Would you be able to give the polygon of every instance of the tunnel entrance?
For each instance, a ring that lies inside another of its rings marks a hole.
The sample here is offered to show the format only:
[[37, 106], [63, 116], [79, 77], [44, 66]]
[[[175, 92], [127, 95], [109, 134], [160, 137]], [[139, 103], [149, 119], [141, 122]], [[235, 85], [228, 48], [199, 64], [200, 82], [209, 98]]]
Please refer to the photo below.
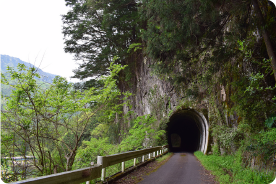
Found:
[[208, 141], [208, 124], [204, 116], [198, 112], [197, 111], [190, 109], [186, 109], [188, 110], [183, 110], [179, 111], [171, 116], [169, 123], [168, 121], [167, 132], [167, 138], [169, 146], [170, 151], [175, 152], [194, 152], [198, 150], [203, 151], [201, 152], [206, 153]]

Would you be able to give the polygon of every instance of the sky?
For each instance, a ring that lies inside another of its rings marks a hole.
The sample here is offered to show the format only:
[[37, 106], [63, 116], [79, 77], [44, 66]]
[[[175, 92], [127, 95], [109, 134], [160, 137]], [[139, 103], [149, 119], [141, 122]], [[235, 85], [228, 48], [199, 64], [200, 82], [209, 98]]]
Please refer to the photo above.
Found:
[[61, 15], [68, 13], [69, 7], [65, 6], [65, 0], [0, 0], [0, 54], [15, 57], [35, 65], [40, 67], [43, 71], [65, 77], [72, 82], [79, 81], [76, 79], [70, 79], [70, 77], [74, 75], [73, 70], [77, 68], [78, 64], [73, 59], [73, 54], [65, 53], [64, 50], [64, 43], [62, 31], [62, 19]]

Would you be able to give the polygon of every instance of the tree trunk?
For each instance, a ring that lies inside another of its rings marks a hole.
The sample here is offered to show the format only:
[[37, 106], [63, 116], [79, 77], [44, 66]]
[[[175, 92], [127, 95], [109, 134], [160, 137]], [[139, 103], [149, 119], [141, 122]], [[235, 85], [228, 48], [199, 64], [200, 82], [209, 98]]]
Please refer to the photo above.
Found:
[[259, 18], [261, 27], [262, 35], [264, 39], [268, 55], [271, 60], [271, 64], [273, 71], [275, 80], [276, 82], [276, 56], [273, 50], [273, 47], [269, 37], [269, 35], [265, 28], [265, 21], [264, 19], [258, 3], [258, 0], [252, 0], [252, 2], [254, 6], [254, 8], [258, 17]]
[[56, 174], [57, 173], [57, 169], [58, 165], [54, 165], [54, 168], [53, 173]]
[[76, 154], [76, 151], [74, 150], [68, 154], [67, 153], [67, 157], [66, 155], [65, 157], [67, 161], [66, 166], [66, 171], [68, 171], [72, 170], [72, 166], [74, 162]]

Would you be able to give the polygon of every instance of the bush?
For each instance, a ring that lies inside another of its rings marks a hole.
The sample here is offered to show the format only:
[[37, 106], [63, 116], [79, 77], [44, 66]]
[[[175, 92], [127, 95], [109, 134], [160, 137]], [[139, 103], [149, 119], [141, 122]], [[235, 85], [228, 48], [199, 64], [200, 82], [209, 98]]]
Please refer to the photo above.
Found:
[[242, 184], [246, 183], [250, 184], [254, 183], [255, 184], [263, 184], [270, 183], [275, 179], [275, 175], [271, 172], [258, 171], [250, 168], [243, 167], [241, 159], [242, 159], [242, 150], [238, 150], [235, 155], [220, 156], [216, 155], [204, 155], [202, 152], [198, 151], [194, 153], [196, 157], [200, 160], [202, 164], [206, 169], [211, 171], [216, 177], [217, 181], [221, 184], [238, 183]]

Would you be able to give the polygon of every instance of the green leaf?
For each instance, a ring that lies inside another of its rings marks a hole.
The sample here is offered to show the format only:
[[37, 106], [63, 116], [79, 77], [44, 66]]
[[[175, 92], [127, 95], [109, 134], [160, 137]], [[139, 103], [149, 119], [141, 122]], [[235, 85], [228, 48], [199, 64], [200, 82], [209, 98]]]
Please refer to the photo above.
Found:
[[274, 117], [269, 117], [269, 118], [265, 120], [265, 126], [269, 128], [271, 128], [273, 126], [275, 119], [276, 121], [276, 116], [272, 116]]

